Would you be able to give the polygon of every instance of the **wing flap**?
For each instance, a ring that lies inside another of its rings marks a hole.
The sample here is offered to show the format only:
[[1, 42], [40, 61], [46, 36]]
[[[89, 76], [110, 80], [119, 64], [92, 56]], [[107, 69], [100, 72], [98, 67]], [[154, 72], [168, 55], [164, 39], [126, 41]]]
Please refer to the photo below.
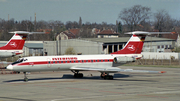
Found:
[[104, 68], [98, 67], [99, 68], [95, 67], [83, 67], [85, 66], [81, 67], [77, 66], [79, 67], [72, 67], [69, 69], [73, 70], [86, 71], [94, 71], [103, 72], [114, 73], [119, 71], [119, 68], [115, 67], [102, 67]]

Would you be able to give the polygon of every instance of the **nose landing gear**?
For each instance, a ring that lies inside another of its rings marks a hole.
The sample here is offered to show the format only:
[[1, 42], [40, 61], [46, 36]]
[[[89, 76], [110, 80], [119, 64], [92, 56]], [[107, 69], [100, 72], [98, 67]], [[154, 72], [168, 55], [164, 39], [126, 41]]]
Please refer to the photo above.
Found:
[[26, 77], [26, 72], [22, 72], [24, 73], [24, 81], [27, 82], [28, 80], [27, 75]]

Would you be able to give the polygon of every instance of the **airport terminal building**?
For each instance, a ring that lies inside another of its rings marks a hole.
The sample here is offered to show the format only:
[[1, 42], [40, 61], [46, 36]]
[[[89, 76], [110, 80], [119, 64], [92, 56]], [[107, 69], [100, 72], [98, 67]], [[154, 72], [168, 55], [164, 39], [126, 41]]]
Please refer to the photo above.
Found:
[[[129, 39], [131, 37], [121, 37], [117, 38], [91, 38], [73, 39], [64, 40], [50, 41], [44, 41], [43, 44], [43, 49], [45, 53], [46, 51], [48, 55], [63, 55], [67, 49], [71, 47], [75, 52], [77, 54], [84, 54], [82, 55], [89, 54], [109, 54], [113, 52], [117, 51], [123, 48], [126, 43]], [[163, 38], [151, 37], [147, 37], [144, 43], [143, 50], [143, 52], [165, 52], [171, 50], [175, 45], [176, 40], [172, 39]]]

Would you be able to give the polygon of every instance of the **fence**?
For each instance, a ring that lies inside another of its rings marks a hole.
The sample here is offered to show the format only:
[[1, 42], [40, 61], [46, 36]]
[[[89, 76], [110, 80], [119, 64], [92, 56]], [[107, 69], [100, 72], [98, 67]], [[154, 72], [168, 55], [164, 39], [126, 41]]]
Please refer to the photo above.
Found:
[[180, 60], [176, 59], [140, 59], [135, 62], [133, 63], [130, 63], [130, 65], [164, 65], [171, 66], [169, 65], [180, 67]]
[[155, 59], [160, 60], [165, 59], [163, 60], [169, 59], [173, 59], [171, 58], [176, 59], [180, 59], [180, 53], [164, 52], [165, 53], [151, 52], [142, 52], [141, 54], [143, 55], [143, 59]]

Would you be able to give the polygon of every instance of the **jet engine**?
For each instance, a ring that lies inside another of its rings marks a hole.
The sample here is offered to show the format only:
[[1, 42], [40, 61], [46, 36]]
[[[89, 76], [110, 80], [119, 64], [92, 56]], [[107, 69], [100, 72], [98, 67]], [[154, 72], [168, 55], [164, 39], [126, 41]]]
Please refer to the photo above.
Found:
[[0, 58], [2, 58], [11, 57], [17, 55], [13, 52], [0, 52]]
[[135, 62], [136, 59], [133, 57], [129, 57], [121, 56], [119, 57], [115, 57], [114, 59], [114, 63], [122, 63], [123, 64], [131, 62]]

